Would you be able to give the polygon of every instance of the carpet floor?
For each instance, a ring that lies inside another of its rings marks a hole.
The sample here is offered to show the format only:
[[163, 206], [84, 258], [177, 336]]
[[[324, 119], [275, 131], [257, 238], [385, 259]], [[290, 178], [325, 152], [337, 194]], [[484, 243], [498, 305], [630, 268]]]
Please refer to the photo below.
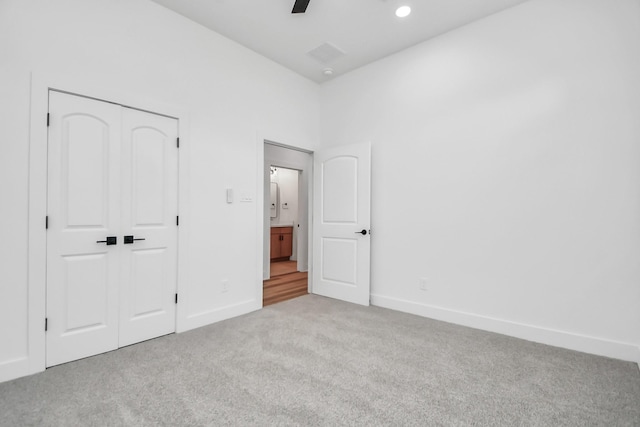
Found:
[[50, 425], [55, 426], [132, 426], [289, 425], [314, 426], [355, 425], [426, 426], [640, 426], [640, 372], [636, 364], [552, 347], [375, 307], [362, 307], [312, 295], [307, 295], [239, 317], [180, 334], [174, 334], [49, 369], [45, 372], [0, 384], [0, 426]]

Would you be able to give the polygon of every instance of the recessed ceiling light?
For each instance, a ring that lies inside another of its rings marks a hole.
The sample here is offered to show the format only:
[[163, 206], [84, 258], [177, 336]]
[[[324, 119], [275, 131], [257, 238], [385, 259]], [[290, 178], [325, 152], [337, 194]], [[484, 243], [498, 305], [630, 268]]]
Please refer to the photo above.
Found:
[[408, 6], [402, 6], [398, 8], [395, 13], [397, 17], [403, 18], [407, 16], [411, 13], [411, 8]]
[[323, 70], [323, 74], [328, 77], [332, 76], [334, 72], [335, 71], [331, 68], [326, 68]]

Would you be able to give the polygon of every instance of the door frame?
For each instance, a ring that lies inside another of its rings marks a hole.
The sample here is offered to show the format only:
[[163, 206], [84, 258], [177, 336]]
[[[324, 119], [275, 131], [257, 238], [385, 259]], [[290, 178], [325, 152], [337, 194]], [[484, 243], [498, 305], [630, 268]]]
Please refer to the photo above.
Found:
[[312, 241], [313, 207], [313, 151], [300, 146], [285, 144], [264, 137], [258, 133], [256, 142], [257, 148], [257, 183], [256, 212], [258, 229], [256, 235], [257, 239], [256, 244], [258, 248], [257, 265], [256, 291], [259, 299], [259, 307], [262, 307], [263, 295], [263, 282], [265, 278], [265, 273], [271, 273], [264, 270], [268, 262], [270, 238], [270, 220], [268, 213], [269, 178], [265, 155], [265, 145], [267, 144], [286, 149], [309, 154], [309, 163], [308, 167], [293, 162], [281, 161], [277, 162], [280, 167], [298, 170], [302, 170], [307, 176], [307, 238], [308, 292], [312, 293], [313, 286], [312, 277], [313, 267], [312, 263], [313, 255]]
[[[11, 363], [11, 369], [15, 377], [37, 373], [45, 370], [46, 362], [46, 339], [44, 325], [46, 314], [46, 238], [45, 220], [47, 213], [47, 149], [48, 130], [46, 125], [48, 106], [49, 91], [53, 90], [119, 104], [131, 108], [171, 117], [178, 120], [178, 131], [180, 138], [180, 151], [178, 155], [178, 208], [180, 217], [188, 218], [189, 196], [188, 170], [189, 158], [189, 114], [186, 108], [131, 91], [122, 90], [122, 85], [103, 76], [93, 76], [32, 72], [31, 81], [29, 152], [28, 221], [28, 343], [27, 356]], [[188, 298], [184, 284], [188, 279], [188, 249], [189, 221], [182, 220], [178, 229], [177, 266], [177, 288], [183, 302]], [[188, 329], [187, 324], [186, 304], [178, 304], [176, 311], [176, 332], [181, 332]]]

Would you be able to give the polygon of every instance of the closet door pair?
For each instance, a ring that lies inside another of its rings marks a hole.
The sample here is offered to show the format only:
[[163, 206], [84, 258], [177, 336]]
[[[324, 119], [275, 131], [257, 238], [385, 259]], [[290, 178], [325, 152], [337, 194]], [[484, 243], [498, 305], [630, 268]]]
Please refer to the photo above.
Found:
[[175, 299], [177, 280], [178, 150], [176, 143], [178, 135], [178, 124], [176, 119], [79, 96], [49, 91], [47, 232], [47, 252], [46, 365], [51, 366], [105, 352], [148, 339], [175, 332]]

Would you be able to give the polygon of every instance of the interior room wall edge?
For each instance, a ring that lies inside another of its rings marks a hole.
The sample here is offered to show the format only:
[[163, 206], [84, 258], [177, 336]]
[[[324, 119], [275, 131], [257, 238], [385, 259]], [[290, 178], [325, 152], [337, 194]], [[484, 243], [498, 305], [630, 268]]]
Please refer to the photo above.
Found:
[[630, 343], [620, 342], [558, 330], [504, 320], [455, 310], [376, 294], [371, 294], [371, 304], [379, 307], [386, 308], [437, 320], [526, 340], [538, 343], [627, 361], [635, 362], [640, 366], [640, 347]]

